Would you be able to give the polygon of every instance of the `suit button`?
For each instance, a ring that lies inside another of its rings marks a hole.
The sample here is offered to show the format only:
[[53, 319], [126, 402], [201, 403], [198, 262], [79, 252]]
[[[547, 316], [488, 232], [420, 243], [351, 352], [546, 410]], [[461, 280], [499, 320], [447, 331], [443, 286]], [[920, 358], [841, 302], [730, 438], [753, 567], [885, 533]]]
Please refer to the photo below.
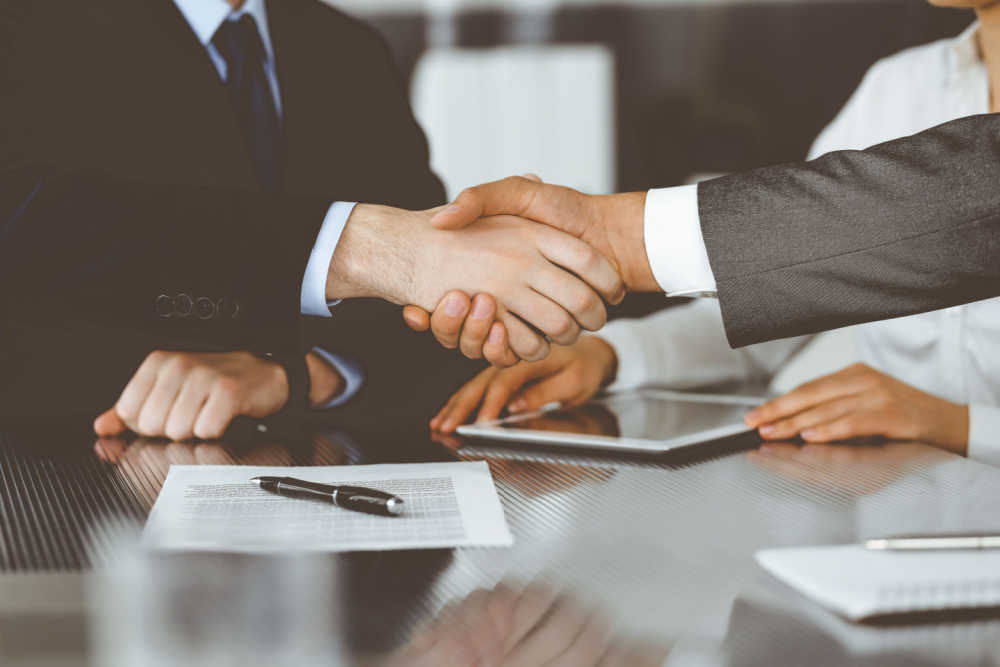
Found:
[[167, 295], [161, 294], [156, 298], [155, 305], [155, 313], [162, 318], [170, 318], [174, 313], [174, 300]]
[[193, 309], [194, 303], [191, 297], [187, 294], [181, 293], [174, 300], [174, 309], [176, 314], [181, 317], [187, 317], [191, 315]]
[[197, 316], [198, 314], [199, 319], [206, 320], [211, 319], [215, 316], [217, 311], [216, 304], [210, 299], [206, 297], [199, 297], [196, 302]]
[[237, 319], [240, 310], [239, 303], [234, 300], [228, 300], [225, 298], [220, 298], [217, 302], [217, 313], [220, 317], [232, 319]]

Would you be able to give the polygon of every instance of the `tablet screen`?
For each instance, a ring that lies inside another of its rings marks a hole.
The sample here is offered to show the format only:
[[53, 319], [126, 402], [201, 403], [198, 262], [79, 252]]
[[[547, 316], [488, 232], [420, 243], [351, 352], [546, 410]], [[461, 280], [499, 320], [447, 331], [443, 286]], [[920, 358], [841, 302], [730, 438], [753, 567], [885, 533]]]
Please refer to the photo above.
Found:
[[737, 404], [668, 398], [629, 393], [607, 397], [573, 409], [553, 409], [538, 415], [502, 420], [498, 425], [507, 430], [531, 430], [631, 438], [646, 440], [666, 440], [742, 423], [743, 415], [751, 409], [751, 403]]

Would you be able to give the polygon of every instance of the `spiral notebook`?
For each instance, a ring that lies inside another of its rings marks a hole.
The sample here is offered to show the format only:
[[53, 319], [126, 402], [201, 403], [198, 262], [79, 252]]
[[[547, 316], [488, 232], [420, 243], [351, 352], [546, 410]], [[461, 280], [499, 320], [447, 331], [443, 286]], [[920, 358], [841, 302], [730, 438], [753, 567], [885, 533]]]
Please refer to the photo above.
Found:
[[757, 562], [772, 575], [812, 599], [852, 620], [861, 620], [908, 613], [1000, 607], [1000, 550], [982, 550], [899, 552], [871, 551], [857, 545], [762, 550], [755, 555]]

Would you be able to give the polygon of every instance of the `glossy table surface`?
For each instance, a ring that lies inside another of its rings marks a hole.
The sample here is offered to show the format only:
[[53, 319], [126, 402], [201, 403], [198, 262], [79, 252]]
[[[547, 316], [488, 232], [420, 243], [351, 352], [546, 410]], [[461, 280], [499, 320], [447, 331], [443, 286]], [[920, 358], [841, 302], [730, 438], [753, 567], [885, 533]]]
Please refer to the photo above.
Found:
[[[0, 652], [3, 664], [87, 664], [93, 603], [87, 593], [90, 567], [115, 570], [115, 526], [140, 525], [171, 463], [218, 463], [272, 465], [328, 465], [403, 460], [488, 460], [516, 544], [508, 549], [463, 549], [339, 555], [340, 597], [352, 612], [343, 633], [351, 662], [382, 664], [441, 664], [442, 636], [458, 626], [467, 651], [448, 658], [455, 665], [490, 634], [474, 621], [484, 600], [523, 590], [556, 597], [543, 619], [556, 629], [525, 635], [569, 656], [593, 637], [590, 653], [604, 651], [612, 640], [620, 651], [618, 664], [769, 665], [789, 664], [972, 665], [1000, 663], [1000, 620], [991, 617], [918, 619], [893, 625], [853, 625], [814, 605], [764, 574], [752, 561], [755, 550], [772, 546], [845, 543], [892, 533], [991, 529], [1000, 521], [1000, 471], [917, 443], [838, 445], [778, 445], [765, 454], [746, 441], [676, 458], [637, 458], [547, 450], [482, 442], [434, 444], [424, 433], [365, 436], [329, 430], [292, 442], [180, 444], [138, 440], [96, 442], [86, 435], [63, 433], [4, 434], [0, 449]], [[438, 631], [413, 631], [436, 618]]]

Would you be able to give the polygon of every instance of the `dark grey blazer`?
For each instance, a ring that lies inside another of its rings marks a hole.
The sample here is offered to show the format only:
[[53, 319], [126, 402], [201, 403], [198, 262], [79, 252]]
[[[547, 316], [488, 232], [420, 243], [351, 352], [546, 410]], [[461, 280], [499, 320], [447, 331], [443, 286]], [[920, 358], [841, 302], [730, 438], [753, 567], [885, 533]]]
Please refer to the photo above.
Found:
[[1000, 295], [1000, 114], [969, 117], [861, 151], [834, 152], [809, 162], [768, 167], [704, 182], [698, 188], [700, 219], [711, 265], [715, 275], [728, 338], [734, 347], [841, 327], [847, 325], [919, 313]]

